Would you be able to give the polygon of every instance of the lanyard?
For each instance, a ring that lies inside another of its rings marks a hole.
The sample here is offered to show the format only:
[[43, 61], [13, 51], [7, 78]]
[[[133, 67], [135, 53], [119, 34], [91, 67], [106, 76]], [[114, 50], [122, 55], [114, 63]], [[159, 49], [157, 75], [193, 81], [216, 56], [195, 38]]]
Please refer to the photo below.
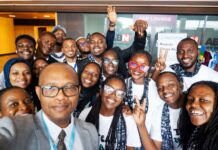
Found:
[[[44, 119], [43, 115], [42, 114], [44, 113], [41, 113], [41, 117], [42, 117], [43, 124], [45, 131], [49, 138], [50, 147], [54, 150], [57, 150], [57, 146], [54, 141], [53, 141], [51, 137], [47, 126]], [[73, 150], [73, 146], [75, 135], [75, 131], [73, 126], [71, 133], [69, 147], [66, 149], [71, 150]]]
[[76, 61], [73, 67], [76, 72], [77, 72], [77, 66]]

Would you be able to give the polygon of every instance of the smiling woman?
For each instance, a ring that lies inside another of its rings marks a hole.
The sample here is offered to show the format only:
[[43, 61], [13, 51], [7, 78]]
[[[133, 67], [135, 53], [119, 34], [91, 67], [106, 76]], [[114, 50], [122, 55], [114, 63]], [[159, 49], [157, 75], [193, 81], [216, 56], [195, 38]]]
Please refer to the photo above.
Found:
[[113, 75], [107, 78], [101, 88], [100, 97], [92, 107], [83, 110], [79, 117], [81, 119], [91, 123], [95, 125], [98, 131], [99, 135], [99, 149], [114, 150], [114, 149], [131, 150], [135, 147], [140, 147], [141, 145], [140, 138], [138, 132], [137, 127], [134, 120], [132, 116], [125, 116], [122, 112], [124, 103], [123, 103], [126, 96], [126, 86], [123, 78]]
[[218, 149], [218, 132], [217, 127], [218, 111], [217, 99], [218, 93], [218, 84], [214, 82], [206, 81], [201, 81], [192, 85], [188, 91], [180, 117], [179, 122], [179, 127], [181, 140], [180, 143], [183, 149], [189, 149], [193, 150], [204, 149], [210, 149], [208, 150]]

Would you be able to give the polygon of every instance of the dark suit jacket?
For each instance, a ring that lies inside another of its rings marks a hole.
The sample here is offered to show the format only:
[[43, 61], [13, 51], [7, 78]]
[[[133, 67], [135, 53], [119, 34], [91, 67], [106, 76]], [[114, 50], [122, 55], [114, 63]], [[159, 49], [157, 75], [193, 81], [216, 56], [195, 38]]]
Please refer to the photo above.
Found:
[[[49, 150], [50, 148], [49, 141], [47, 135], [46, 135], [42, 124], [41, 111], [35, 115], [31, 115], [20, 117], [15, 117], [11, 118], [7, 117], [0, 119], [0, 150]], [[75, 128], [79, 135], [81, 140], [82, 145], [84, 150], [97, 150], [99, 145], [98, 140], [98, 135], [96, 129], [92, 124], [84, 122], [76, 118], [75, 117], [74, 122]]]

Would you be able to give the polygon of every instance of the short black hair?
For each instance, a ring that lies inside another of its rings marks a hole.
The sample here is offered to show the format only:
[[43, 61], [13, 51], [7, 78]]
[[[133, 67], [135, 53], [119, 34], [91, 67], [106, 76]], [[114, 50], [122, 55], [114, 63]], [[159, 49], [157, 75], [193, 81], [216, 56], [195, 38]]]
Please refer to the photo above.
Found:
[[168, 73], [171, 74], [176, 77], [177, 81], [181, 83], [183, 83], [183, 81], [181, 81], [181, 80], [175, 72], [168, 71], [164, 71], [162, 72], [158, 75], [157, 80], [157, 82], [162, 75], [163, 77], [163, 75]]
[[11, 90], [18, 89], [25, 91], [29, 96], [30, 96], [28, 92], [24, 89], [16, 86], [14, 86], [0, 90], [0, 111], [3, 111], [1, 110], [2, 106], [2, 101], [3, 99], [2, 98], [5, 93]]
[[151, 55], [148, 51], [142, 50], [138, 50], [137, 52], [133, 53], [130, 59], [131, 60], [135, 55], [140, 54], [141, 54], [147, 57], [149, 62], [149, 65], [151, 65], [152, 60], [152, 56]]
[[99, 32], [96, 32], [92, 33], [89, 37], [89, 41], [91, 37], [95, 35], [99, 35], [102, 36], [106, 41], [106, 37], [101, 33]]
[[62, 43], [62, 47], [63, 47], [63, 43], [66, 41], [70, 40], [75, 41], [76, 44], [76, 40], [72, 38], [68, 37], [64, 39]]
[[36, 46], [36, 42], [34, 38], [31, 36], [26, 34], [22, 34], [18, 36], [17, 36], [15, 40], [15, 45], [17, 45], [18, 41], [22, 39], [27, 39], [31, 41], [34, 45], [34, 48]]
[[49, 35], [53, 37], [55, 39], [56, 39], [55, 35], [51, 32], [45, 31], [41, 33], [39, 37], [40, 38], [45, 35]]
[[194, 40], [189, 37], [188, 37], [183, 39], [178, 43], [177, 48], [178, 51], [179, 49], [179, 48], [183, 42], [187, 42], [188, 41], [193, 42], [193, 43], [198, 50], [198, 43]]

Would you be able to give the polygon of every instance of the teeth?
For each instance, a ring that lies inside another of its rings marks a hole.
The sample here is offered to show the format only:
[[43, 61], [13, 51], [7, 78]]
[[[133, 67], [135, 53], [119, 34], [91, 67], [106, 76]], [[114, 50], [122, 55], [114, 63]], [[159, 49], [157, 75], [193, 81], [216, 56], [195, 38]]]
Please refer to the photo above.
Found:
[[135, 72], [134, 73], [135, 75], [139, 75], [141, 73]]
[[24, 51], [23, 54], [30, 54], [30, 52], [28, 51]]
[[165, 94], [164, 97], [167, 98], [172, 96], [172, 94]]
[[108, 103], [111, 104], [115, 103], [116, 102], [112, 99], [107, 99]]
[[189, 112], [193, 115], [203, 115], [204, 113], [200, 111], [196, 110], [192, 110]]
[[100, 51], [100, 49], [98, 48], [94, 48], [95, 53], [96, 52]]
[[85, 82], [90, 83], [91, 83], [91, 81], [86, 79], [85, 78]]
[[21, 81], [17, 83], [21, 84], [25, 84], [27, 82], [23, 81]]
[[183, 59], [183, 62], [188, 63], [190, 60], [191, 59]]
[[113, 71], [114, 68], [111, 67], [107, 69], [110, 71]]

